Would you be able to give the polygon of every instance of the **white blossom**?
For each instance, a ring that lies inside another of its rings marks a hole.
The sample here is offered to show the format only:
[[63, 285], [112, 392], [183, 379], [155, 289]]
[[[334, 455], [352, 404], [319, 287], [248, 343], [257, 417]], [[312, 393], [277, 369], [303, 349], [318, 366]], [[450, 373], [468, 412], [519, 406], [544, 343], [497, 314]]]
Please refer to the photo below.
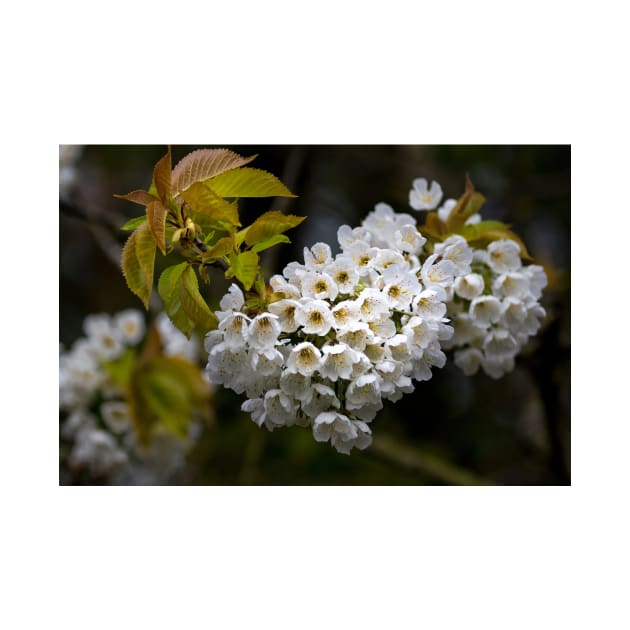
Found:
[[466, 239], [458, 235], [452, 235], [443, 242], [435, 245], [434, 252], [442, 257], [443, 260], [448, 260], [453, 263], [454, 271], [454, 275], [460, 276], [470, 273], [471, 269], [471, 263], [473, 259], [473, 250], [468, 245]]
[[358, 299], [358, 305], [360, 314], [363, 320], [367, 322], [378, 319], [389, 312], [389, 303], [387, 297], [380, 290], [372, 288], [366, 288], [361, 293]]
[[249, 317], [239, 312], [232, 312], [221, 319], [219, 325], [219, 330], [223, 332], [223, 340], [228, 347], [237, 349], [244, 348], [248, 340], [249, 332], [249, 328], [251, 321]]
[[273, 348], [281, 331], [277, 316], [272, 313], [265, 312], [258, 315], [250, 322], [248, 333], [248, 341], [251, 347], [260, 350], [265, 350]]
[[322, 412], [333, 408], [337, 409], [340, 407], [340, 403], [336, 395], [334, 390], [330, 387], [321, 383], [314, 383], [311, 388], [311, 395], [308, 400], [302, 404], [302, 409], [309, 417], [313, 418]]
[[454, 283], [454, 292], [460, 297], [471, 300], [481, 295], [483, 292], [485, 284], [482, 276], [477, 273], [470, 273], [468, 274], [457, 277]]
[[493, 271], [499, 274], [517, 270], [521, 267], [520, 251], [520, 247], [515, 241], [508, 239], [494, 241], [487, 246], [488, 258], [488, 264]]
[[454, 352], [454, 363], [468, 376], [476, 374], [483, 362], [484, 356], [482, 352], [478, 349], [473, 347], [470, 347]]
[[359, 359], [358, 352], [347, 345], [343, 343], [325, 345], [322, 349], [323, 359], [320, 369], [320, 374], [334, 382], [340, 378], [347, 379], [351, 378], [353, 366]]
[[332, 314], [330, 310], [328, 302], [321, 300], [303, 300], [295, 314], [295, 320], [301, 326], [304, 333], [308, 334], [325, 335], [330, 329], [334, 322]]
[[338, 229], [337, 236], [339, 244], [344, 251], [357, 242], [362, 242], [369, 246], [371, 239], [370, 233], [366, 228], [362, 227], [351, 228], [349, 225], [343, 225]]
[[319, 349], [310, 342], [301, 342], [292, 349], [287, 361], [287, 369], [291, 371], [298, 372], [305, 376], [309, 376], [319, 369], [321, 362], [321, 353]]
[[337, 285], [333, 279], [328, 273], [322, 272], [307, 272], [303, 277], [301, 281], [301, 289], [303, 297], [308, 297], [320, 300], [334, 300], [337, 296], [339, 292]]
[[470, 314], [480, 325], [487, 326], [498, 321], [502, 313], [501, 303], [498, 298], [490, 295], [484, 295], [473, 299], [470, 308]]
[[318, 270], [329, 264], [332, 260], [332, 254], [330, 246], [328, 244], [319, 242], [309, 248], [304, 248], [304, 257], [305, 265], [307, 270]]
[[438, 254], [433, 254], [427, 258], [422, 267], [421, 274], [423, 284], [427, 288], [439, 288], [443, 289], [448, 286], [452, 285], [455, 272], [455, 266], [451, 260], [441, 260], [437, 262]]
[[278, 322], [282, 331], [289, 333], [295, 332], [299, 328], [300, 324], [296, 321], [295, 317], [296, 313], [299, 309], [300, 305], [298, 301], [294, 299], [283, 299], [269, 304], [269, 311], [278, 317]]
[[232, 284], [219, 302], [220, 309], [216, 314], [219, 320], [220, 321], [235, 311], [239, 311], [244, 305], [244, 296], [240, 288], [236, 285]]
[[114, 318], [114, 326], [118, 333], [119, 338], [126, 344], [133, 345], [137, 344], [143, 337], [146, 331], [145, 321], [141, 312], [134, 309], [129, 309], [117, 313]]
[[[339, 256], [325, 268], [326, 272], [332, 279], [339, 293], [346, 295], [352, 294], [359, 280], [359, 275], [351, 258], [347, 256]], [[336, 295], [326, 296], [334, 299]]]
[[355, 324], [359, 321], [360, 315], [359, 306], [358, 302], [351, 300], [345, 300], [338, 303], [330, 310], [333, 318], [333, 326], [337, 329], [345, 329], [351, 325]]
[[502, 297], [509, 297], [523, 299], [529, 292], [529, 281], [525, 274], [518, 272], [508, 272], [500, 275], [495, 278], [492, 286], [494, 295]]
[[280, 387], [288, 396], [300, 401], [308, 401], [312, 395], [311, 379], [310, 377], [299, 372], [293, 372], [287, 369], [283, 371], [279, 379]]
[[409, 205], [415, 210], [434, 210], [439, 204], [443, 195], [441, 187], [436, 181], [432, 182], [429, 189], [427, 179], [421, 178], [413, 179], [412, 186], [413, 186], [409, 193]]
[[364, 422], [357, 420], [352, 420], [347, 416], [338, 412], [321, 412], [315, 419], [313, 423], [313, 436], [316, 441], [321, 442], [326, 442], [330, 440], [332, 446], [339, 452], [345, 454], [349, 454], [352, 448], [365, 449], [371, 442], [371, 432], [368, 425]]
[[101, 415], [105, 423], [110, 430], [116, 434], [125, 432], [131, 428], [131, 422], [130, 411], [127, 403], [120, 401], [109, 401], [103, 403], [100, 408]]

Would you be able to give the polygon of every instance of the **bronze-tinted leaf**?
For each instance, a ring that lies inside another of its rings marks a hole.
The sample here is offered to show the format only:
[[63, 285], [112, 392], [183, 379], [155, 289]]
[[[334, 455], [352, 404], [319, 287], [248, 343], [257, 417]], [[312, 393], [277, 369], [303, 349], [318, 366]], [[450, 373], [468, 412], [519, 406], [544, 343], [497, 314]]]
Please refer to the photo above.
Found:
[[426, 215], [425, 224], [418, 228], [423, 235], [433, 241], [442, 241], [447, 232], [445, 224], [440, 220], [438, 214], [435, 212], [430, 212]]
[[156, 200], [157, 198], [148, 192], [141, 190], [136, 190], [124, 195], [120, 195], [116, 194], [112, 195], [116, 198], [131, 201], [140, 205], [145, 206], [152, 202]]
[[172, 173], [172, 194], [175, 195], [186, 190], [195, 183], [207, 180], [221, 173], [238, 168], [252, 161], [257, 156], [243, 157], [227, 149], [203, 149], [194, 151], [183, 158], [175, 167]]
[[457, 232], [465, 223], [468, 218], [479, 211], [485, 201], [485, 197], [479, 193], [475, 191], [474, 187], [469, 177], [467, 175], [465, 193], [459, 198], [456, 204], [451, 211], [446, 222], [448, 233]]
[[168, 211], [162, 203], [161, 201], [154, 201], [147, 206], [146, 210], [149, 227], [162, 254], [166, 254], [165, 232], [166, 224], [166, 218]]
[[167, 154], [156, 163], [153, 175], [154, 182], [159, 196], [162, 201], [166, 202], [171, 196], [171, 149], [169, 145]]

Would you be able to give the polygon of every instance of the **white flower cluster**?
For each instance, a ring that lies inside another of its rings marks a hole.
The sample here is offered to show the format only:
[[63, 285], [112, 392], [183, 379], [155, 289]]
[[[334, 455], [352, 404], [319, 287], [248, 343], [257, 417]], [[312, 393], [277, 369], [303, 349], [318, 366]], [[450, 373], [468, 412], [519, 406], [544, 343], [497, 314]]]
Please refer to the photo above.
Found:
[[[538, 332], [546, 310], [539, 303], [543, 289], [547, 284], [547, 277], [542, 267], [538, 265], [522, 266], [519, 246], [514, 240], [505, 239], [492, 242], [484, 249], [470, 250], [472, 267], [465, 273], [457, 273], [447, 304], [447, 312], [455, 331], [453, 336], [441, 345], [445, 350], [454, 349], [454, 362], [466, 375], [473, 375], [481, 368], [491, 377], [497, 379], [513, 369], [515, 358], [527, 340]], [[410, 204], [416, 208], [419, 198], [428, 197], [426, 179], [414, 180], [414, 187], [410, 193]], [[445, 223], [457, 201], [450, 198], [437, 210], [438, 216]], [[430, 190], [435, 189], [439, 192], [421, 209], [435, 209], [441, 198], [441, 187], [434, 181]], [[480, 214], [474, 214], [465, 222], [470, 225], [481, 222]], [[436, 245], [435, 252], [440, 251], [447, 242]]]
[[[156, 442], [168, 440], [169, 449], [161, 448], [171, 463], [181, 450], [170, 435], [159, 436], [147, 447], [138, 444], [132, 429], [130, 414], [123, 392], [109, 378], [105, 364], [120, 358], [128, 348], [136, 346], [144, 339], [146, 328], [142, 312], [135, 310], [126, 310], [113, 315], [95, 314], [85, 317], [83, 328], [86, 336], [77, 340], [69, 351], [60, 353], [59, 407], [67, 416], [61, 428], [61, 437], [73, 443], [68, 458], [69, 467], [87, 469], [93, 477], [103, 477], [120, 475], [128, 471], [134, 457], [143, 461], [155, 460]], [[173, 326], [165, 314], [160, 314], [156, 323], [164, 348], [164, 353], [194, 359], [197, 352], [195, 340], [190, 341]], [[163, 457], [160, 466], [164, 469], [166, 461]]]
[[395, 213], [390, 206], [380, 203], [358, 229], [343, 225], [337, 232], [342, 252], [333, 258], [330, 247], [322, 242], [304, 250], [304, 264], [293, 262], [269, 281], [277, 299], [268, 306], [269, 310], [252, 317], [243, 312], [244, 295], [234, 284], [220, 302], [218, 330], [209, 332], [204, 343], [209, 355], [207, 370], [210, 380], [249, 397], [241, 406], [259, 426], [265, 425], [268, 429], [294, 425], [311, 428], [316, 441], [328, 441], [340, 453], [349, 453], [353, 447], [363, 449], [371, 443], [370, 423], [387, 400], [396, 401], [414, 389], [412, 380], [423, 381], [431, 378], [431, 367], [443, 367], [446, 360], [440, 344], [454, 333], [444, 316], [455, 276], [470, 272], [471, 251], [461, 237], [454, 237], [421, 263], [420, 256], [426, 240], [416, 229], [416, 220], [410, 215]]
[[491, 377], [497, 379], [513, 369], [515, 358], [527, 340], [538, 332], [546, 310], [538, 303], [548, 278], [540, 265], [522, 265], [518, 244], [508, 239], [491, 242], [485, 250], [474, 250], [473, 273], [458, 278], [454, 286], [454, 296], [448, 305], [448, 314], [452, 319], [456, 334], [443, 346], [447, 349], [454, 349], [454, 362], [467, 375], [475, 374], [481, 368]]
[[[333, 258], [330, 246], [322, 242], [304, 250], [304, 264], [293, 262], [269, 281], [277, 300], [270, 303], [267, 312], [247, 315], [243, 293], [234, 284], [223, 298], [218, 312], [219, 328], [206, 336], [208, 379], [248, 397], [242, 406], [257, 425], [271, 429], [286, 426], [310, 427], [316, 441], [329, 441], [341, 454], [368, 447], [372, 439], [369, 425], [386, 400], [396, 401], [414, 389], [413, 382], [431, 379], [431, 367], [443, 367], [446, 359], [443, 349], [455, 349], [455, 363], [469, 375], [481, 367], [495, 379], [514, 367], [514, 358], [527, 339], [537, 331], [545, 311], [538, 303], [547, 278], [539, 265], [522, 266], [517, 243], [507, 240], [494, 242], [485, 250], [473, 250], [461, 235], [452, 235], [425, 252], [426, 238], [416, 229], [416, 219], [380, 202], [357, 229], [345, 225], [337, 230], [341, 253]], [[449, 198], [438, 209], [443, 193], [440, 184], [421, 178], [414, 180], [408, 203], [415, 210], [435, 210], [444, 223], [457, 202]], [[479, 213], [467, 219], [467, 225], [481, 222]]]

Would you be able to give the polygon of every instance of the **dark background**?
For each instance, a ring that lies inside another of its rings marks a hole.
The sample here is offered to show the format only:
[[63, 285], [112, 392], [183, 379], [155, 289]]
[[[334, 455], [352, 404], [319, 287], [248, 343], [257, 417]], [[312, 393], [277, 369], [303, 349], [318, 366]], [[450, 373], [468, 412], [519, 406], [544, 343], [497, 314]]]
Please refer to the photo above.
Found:
[[[172, 482], [191, 484], [424, 484], [489, 482], [503, 484], [570, 484], [570, 146], [236, 146], [227, 146], [243, 155], [259, 154], [251, 165], [276, 174], [298, 197], [294, 199], [241, 201], [244, 225], [266, 210], [278, 209], [309, 217], [291, 236], [294, 243], [270, 249], [263, 261], [268, 274], [280, 272], [287, 261], [302, 260], [302, 248], [321, 240], [336, 246], [336, 229], [345, 222], [355, 227], [380, 200], [389, 203], [396, 211], [414, 213], [408, 206], [408, 193], [415, 176], [439, 180], [446, 198], [457, 198], [463, 191], [465, 174], [469, 174], [477, 189], [487, 197], [482, 218], [503, 220], [522, 236], [535, 260], [544, 265], [551, 281], [542, 301], [549, 314], [538, 336], [524, 349], [513, 372], [496, 381], [482, 374], [467, 378], [451, 363], [396, 404], [387, 402], [371, 426], [376, 438], [374, 446], [350, 456], [340, 455], [327, 444], [317, 444], [308, 430], [293, 428], [270, 432], [256, 427], [239, 409], [243, 398], [220, 388], [214, 395], [214, 422], [205, 429], [185, 468]], [[73, 198], [60, 203], [60, 339], [67, 347], [81, 335], [81, 323], [86, 314], [143, 307], [126, 287], [117, 262], [126, 235], [116, 229], [128, 219], [142, 213], [141, 207], [111, 196], [150, 186], [153, 165], [165, 152], [166, 146], [85, 146], [77, 162], [78, 179]], [[215, 307], [228, 283], [216, 275], [206, 296]], [[173, 164], [200, 146], [173, 146]], [[159, 297], [153, 296], [152, 314], [160, 309]], [[164, 264], [158, 255], [158, 271]]]

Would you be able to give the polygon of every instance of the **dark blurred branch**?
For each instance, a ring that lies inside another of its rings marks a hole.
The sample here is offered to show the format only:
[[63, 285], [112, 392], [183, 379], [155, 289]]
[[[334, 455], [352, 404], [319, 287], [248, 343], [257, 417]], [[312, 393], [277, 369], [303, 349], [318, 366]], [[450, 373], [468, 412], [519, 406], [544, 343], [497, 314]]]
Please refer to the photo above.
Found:
[[104, 213], [88, 211], [86, 208], [72, 201], [59, 197], [59, 206], [60, 212], [70, 217], [84, 221], [90, 224], [96, 224], [108, 229], [115, 235], [121, 234], [120, 227], [125, 222]]
[[365, 453], [371, 454], [388, 463], [410, 472], [418, 473], [445, 484], [454, 485], [493, 485], [492, 481], [478, 476], [474, 473], [458, 467], [437, 455], [423, 450], [415, 446], [411, 447], [397, 442], [390, 437], [382, 435], [374, 438], [373, 443]]
[[124, 221], [120, 218], [112, 217], [106, 213], [89, 211], [83, 206], [75, 202], [60, 197], [59, 202], [60, 213], [72, 218], [84, 221], [87, 225], [87, 227], [94, 239], [107, 258], [118, 268], [120, 267], [120, 259], [122, 249], [120, 235], [122, 234], [120, 227]]

